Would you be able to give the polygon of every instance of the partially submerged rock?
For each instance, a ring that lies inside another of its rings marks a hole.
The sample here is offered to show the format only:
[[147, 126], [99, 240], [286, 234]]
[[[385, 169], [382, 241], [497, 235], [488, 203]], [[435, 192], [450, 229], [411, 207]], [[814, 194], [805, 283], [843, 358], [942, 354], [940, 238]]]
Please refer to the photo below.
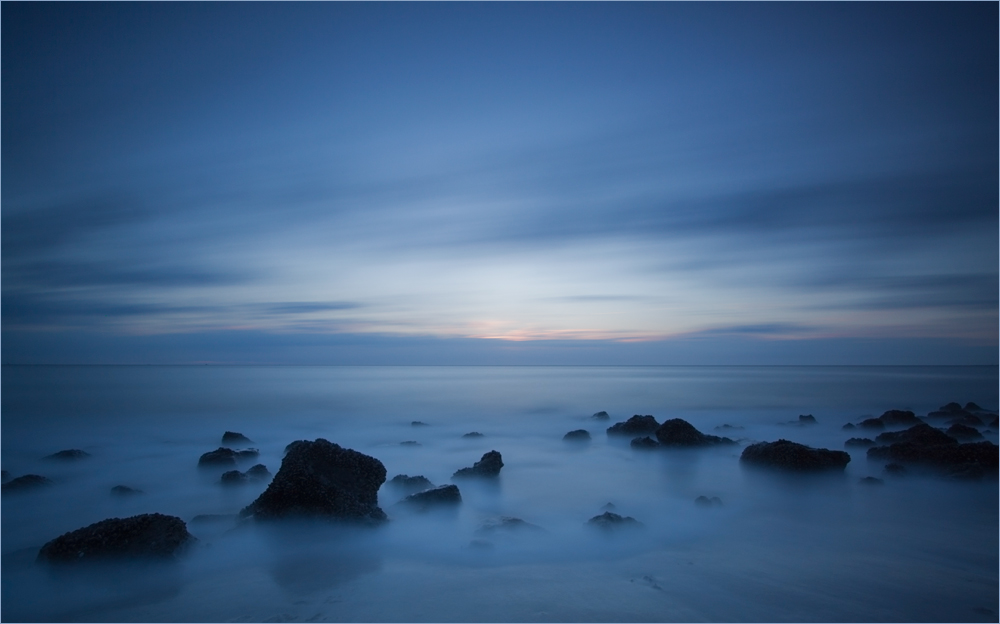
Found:
[[869, 476], [859, 479], [859, 483], [865, 485], [883, 485], [884, 481], [881, 479]]
[[187, 531], [186, 524], [178, 517], [154, 513], [124, 518], [110, 518], [65, 534], [46, 543], [39, 552], [37, 560], [55, 563], [73, 563], [112, 559], [140, 558], [173, 559], [197, 540]]
[[609, 414], [605, 411], [600, 411], [593, 414], [591, 418], [599, 420], [609, 420], [610, 418]]
[[845, 447], [870, 447], [875, 445], [875, 441], [868, 438], [858, 438], [854, 437], [856, 438], [851, 438], [844, 442]]
[[91, 454], [79, 449], [66, 449], [44, 457], [45, 460], [66, 461], [73, 461], [86, 458], [91, 456]]
[[577, 442], [590, 441], [591, 437], [588, 431], [581, 429], [575, 430], [569, 432], [564, 435], [563, 440], [568, 441], [575, 441]]
[[660, 443], [648, 436], [634, 438], [630, 443], [630, 446], [635, 449], [639, 449], [643, 450], [660, 448]]
[[634, 415], [626, 421], [617, 423], [607, 429], [607, 435], [623, 435], [636, 436], [641, 435], [654, 434], [660, 425], [652, 415]]
[[254, 442], [241, 433], [237, 432], [227, 431], [223, 434], [221, 441], [223, 445], [232, 445], [251, 444]]
[[387, 483], [391, 486], [400, 490], [411, 492], [416, 492], [425, 490], [434, 487], [433, 483], [421, 475], [412, 477], [404, 474], [398, 474]]
[[897, 463], [907, 463], [924, 465], [950, 476], [965, 478], [980, 478], [986, 476], [996, 477], [998, 468], [998, 447], [994, 444], [986, 441], [960, 444], [957, 440], [937, 429], [925, 424], [921, 424], [888, 437], [879, 436], [879, 441], [889, 445], [875, 447], [868, 450], [869, 459], [890, 460]]
[[246, 471], [246, 476], [252, 480], [263, 480], [271, 478], [271, 474], [265, 465], [261, 464], [256, 464]]
[[300, 516], [374, 523], [385, 521], [386, 516], [378, 506], [377, 491], [386, 478], [385, 468], [379, 460], [356, 451], [341, 447], [324, 439], [312, 441], [296, 441], [289, 446], [280, 468], [265, 491], [252, 503], [240, 512], [241, 517], [253, 516], [255, 520], [271, 520]]
[[904, 442], [916, 444], [920, 446], [930, 446], [942, 444], [949, 445], [957, 443], [956, 441], [940, 430], [923, 423], [902, 431], [882, 433], [876, 437], [876, 443], [883, 445]]
[[121, 497], [127, 497], [145, 493], [141, 490], [133, 488], [123, 485], [116, 485], [110, 489], [110, 494]]
[[401, 501], [401, 504], [422, 509], [427, 509], [431, 507], [446, 506], [452, 506], [463, 502], [457, 485], [449, 484], [409, 495]]
[[844, 425], [843, 425], [842, 429], [847, 430], [852, 430], [856, 428], [856, 426], [852, 423], [848, 423]]
[[882, 414], [879, 418], [887, 427], [911, 426], [923, 423], [912, 411], [906, 410], [888, 410]]
[[54, 484], [51, 480], [43, 476], [34, 474], [27, 474], [4, 483], [0, 487], [4, 493], [23, 491], [28, 491], [48, 486]]
[[818, 424], [814, 416], [810, 414], [806, 415], [799, 415], [798, 420], [799, 424], [807, 425]]
[[979, 440], [983, 439], [983, 435], [978, 430], [973, 427], [957, 423], [950, 426], [945, 433], [949, 436], [954, 438], [957, 440]]
[[848, 452], [814, 448], [782, 439], [774, 442], [762, 442], [750, 445], [744, 449], [740, 459], [742, 463], [758, 466], [800, 472], [809, 472], [843, 470], [850, 461], [850, 456]]
[[256, 464], [245, 472], [242, 473], [237, 470], [231, 470], [222, 474], [220, 478], [221, 482], [226, 485], [237, 485], [252, 481], [262, 481], [270, 478], [271, 474], [264, 464]]
[[484, 434], [477, 432], [473, 431], [475, 432], [470, 432], [463, 435], [462, 437], [465, 438], [477, 438], [484, 437]]
[[422, 446], [419, 442], [410, 440], [406, 441], [400, 442], [400, 446]]
[[539, 526], [515, 517], [502, 516], [498, 518], [487, 519], [476, 531], [477, 535], [489, 535], [502, 532], [509, 533], [532, 532], [544, 532], [545, 530]]
[[732, 439], [700, 433], [693, 425], [680, 418], [667, 420], [655, 430], [656, 437], [662, 446], [669, 447], [692, 447], [709, 446], [723, 444], [736, 444]]
[[412, 421], [410, 426], [419, 427], [424, 426], [428, 426], [427, 423], [420, 421]]
[[223, 473], [220, 478], [221, 483], [225, 485], [237, 485], [245, 483], [248, 480], [245, 474], [237, 470], [231, 470]]
[[199, 458], [198, 466], [202, 467], [236, 467], [236, 453], [232, 449], [221, 447], [216, 450], [205, 453]]
[[624, 516], [608, 511], [598, 516], [596, 516], [587, 521], [586, 525], [608, 531], [624, 528], [636, 528], [644, 526], [639, 521], [629, 516]]
[[457, 471], [453, 474], [453, 478], [470, 477], [494, 477], [498, 476], [503, 465], [501, 454], [495, 450], [491, 450], [483, 455], [480, 461], [476, 462], [472, 467], [463, 468]]

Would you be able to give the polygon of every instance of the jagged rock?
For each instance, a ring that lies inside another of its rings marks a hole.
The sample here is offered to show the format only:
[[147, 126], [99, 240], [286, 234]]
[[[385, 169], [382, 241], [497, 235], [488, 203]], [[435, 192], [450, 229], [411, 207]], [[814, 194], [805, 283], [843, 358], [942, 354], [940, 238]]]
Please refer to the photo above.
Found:
[[0, 488], [4, 492], [26, 491], [51, 485], [53, 482], [46, 477], [34, 474], [28, 474], [11, 480], [1, 485]]
[[591, 418], [599, 420], [609, 420], [610, 418], [609, 414], [605, 411], [600, 411], [593, 414]]
[[124, 497], [131, 496], [145, 493], [141, 490], [133, 488], [123, 485], [117, 485], [112, 487], [110, 491], [112, 495]]
[[242, 434], [237, 432], [227, 431], [223, 434], [221, 441], [223, 445], [230, 445], [251, 444], [254, 442]]
[[501, 532], [506, 532], [510, 533], [519, 532], [544, 532], [545, 530], [539, 526], [515, 517], [502, 516], [502, 517], [486, 520], [476, 531], [476, 535], [489, 535]]
[[568, 432], [564, 435], [563, 440], [568, 441], [574, 441], [578, 442], [585, 441], [590, 441], [591, 437], [588, 431], [581, 429]]
[[877, 418], [870, 418], [865, 420], [858, 424], [858, 427], [868, 429], [885, 430], [885, 423], [881, 420]]
[[732, 439], [700, 433], [693, 425], [682, 419], [671, 419], [666, 421], [656, 429], [655, 436], [663, 447], [695, 447], [725, 444], [736, 444]]
[[810, 414], [811, 415], [799, 415], [798, 419], [799, 423], [804, 425], [811, 424], [818, 424], [814, 416]]
[[902, 475], [907, 473], [905, 466], [897, 463], [889, 463], [884, 466], [883, 470], [887, 473], [895, 475]]
[[722, 506], [722, 502], [720, 498], [715, 496], [710, 498], [702, 495], [697, 497], [694, 502], [697, 506], [705, 507]]
[[374, 523], [383, 522], [387, 518], [378, 505], [377, 493], [386, 476], [385, 468], [379, 460], [350, 449], [341, 447], [324, 439], [312, 441], [296, 441], [290, 445], [278, 471], [264, 492], [252, 503], [240, 512], [241, 517], [253, 516], [257, 520], [271, 520], [295, 516], [307, 516]]
[[637, 437], [630, 441], [630, 446], [635, 449], [655, 449], [661, 447], [660, 443], [648, 436], [643, 437]]
[[415, 476], [411, 477], [403, 474], [398, 474], [388, 482], [389, 485], [403, 491], [412, 492], [416, 492], [426, 490], [434, 487], [433, 483], [423, 476]]
[[981, 427], [985, 426], [985, 422], [978, 416], [972, 414], [968, 414], [961, 417], [949, 419], [946, 423], [950, 425], [958, 424], [970, 427]]
[[229, 448], [221, 447], [216, 450], [205, 453], [199, 458], [198, 465], [202, 467], [236, 467], [236, 452]]
[[91, 454], [79, 449], [69, 449], [60, 451], [44, 457], [43, 459], [47, 460], [68, 461], [72, 461], [86, 458], [91, 456]]
[[942, 431], [923, 423], [902, 431], [882, 433], [876, 437], [876, 443], [882, 445], [903, 442], [913, 443], [922, 446], [929, 446], [941, 444], [949, 445], [957, 442]]
[[237, 485], [245, 483], [248, 480], [245, 474], [237, 470], [231, 470], [223, 473], [220, 478], [221, 483], [225, 485]]
[[652, 415], [634, 415], [626, 421], [617, 423], [607, 429], [607, 435], [624, 435], [635, 436], [649, 434], [654, 434], [660, 425]]
[[249, 481], [261, 481], [270, 478], [271, 474], [263, 464], [256, 464], [244, 473], [237, 470], [231, 470], [222, 474], [220, 478], [221, 482], [225, 485], [237, 485], [245, 483]]
[[975, 428], [957, 423], [952, 425], [946, 430], [946, 434], [958, 440], [979, 440], [983, 439], [983, 435]]
[[256, 464], [246, 471], [245, 475], [250, 479], [255, 480], [262, 480], [269, 479], [272, 475], [264, 464]]
[[411, 426], [417, 427], [424, 426], [429, 426], [425, 423], [421, 421], [411, 421]]
[[460, 491], [456, 485], [450, 484], [409, 495], [401, 501], [402, 504], [423, 509], [438, 506], [447, 506], [456, 505], [462, 502]]
[[484, 434], [483, 434], [479, 432], [470, 432], [465, 434], [461, 437], [466, 438], [477, 438], [484, 437]]
[[782, 439], [775, 442], [762, 442], [750, 445], [743, 450], [740, 461], [747, 464], [793, 471], [808, 472], [830, 470], [843, 470], [850, 461], [850, 455], [843, 451], [837, 451], [825, 449], [817, 449]]
[[884, 481], [881, 479], [869, 476], [859, 479], [859, 483], [866, 485], [883, 485]]
[[156, 513], [123, 518], [110, 518], [65, 534], [46, 543], [39, 551], [38, 560], [54, 563], [72, 563], [111, 559], [134, 558], [172, 559], [197, 540], [187, 530], [186, 525], [180, 518]]
[[587, 525], [607, 531], [623, 528], [637, 528], [643, 526], [640, 522], [633, 518], [628, 516], [624, 517], [615, 513], [609, 511], [594, 517], [587, 521]]
[[479, 477], [494, 477], [498, 476], [503, 465], [501, 454], [494, 450], [483, 455], [480, 461], [476, 462], [472, 467], [463, 468], [457, 471], [453, 474], [453, 478], [468, 477], [478, 476]]
[[875, 445], [874, 441], [868, 438], [851, 438], [845, 441], [845, 447], [870, 447]]
[[969, 402], [962, 408], [966, 411], [970, 412], [987, 411], [982, 408], [973, 402]]
[[928, 414], [929, 417], [952, 417], [958, 415], [962, 415], [964, 411], [961, 405], [955, 402], [951, 402]]
[[852, 423], [846, 423], [842, 428], [842, 429], [847, 430], [852, 430], [856, 428], [856, 426]]
[[894, 410], [888, 410], [882, 414], [879, 418], [887, 427], [904, 426], [911, 426], [923, 423], [912, 411]]
[[414, 441], [404, 441], [399, 443], [402, 446], [421, 446], [420, 442]]
[[943, 432], [925, 424], [920, 424], [881, 441], [891, 442], [886, 446], [875, 447], [868, 450], [868, 459], [887, 459], [896, 462], [906, 462], [925, 465], [951, 476], [962, 478], [980, 478], [984, 476], [996, 477], [998, 466], [998, 447], [990, 442], [980, 442], [960, 444], [953, 438]]

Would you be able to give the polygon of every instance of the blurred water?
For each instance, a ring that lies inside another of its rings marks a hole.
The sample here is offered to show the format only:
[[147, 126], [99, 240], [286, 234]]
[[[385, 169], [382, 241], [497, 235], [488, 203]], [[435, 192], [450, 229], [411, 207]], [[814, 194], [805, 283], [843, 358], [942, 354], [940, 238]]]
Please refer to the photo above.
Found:
[[[844, 474], [795, 478], [740, 469], [738, 447], [640, 453], [603, 430], [635, 413], [684, 418], [705, 432], [753, 441], [783, 438], [837, 450], [851, 434], [840, 426], [893, 408], [925, 414], [950, 400], [997, 408], [997, 367], [6, 367], [2, 368], [2, 465], [13, 476], [37, 472], [57, 481], [45, 490], [2, 497], [3, 621], [994, 621], [998, 620], [998, 482], [962, 483], [917, 476], [893, 479], [855, 450]], [[379, 501], [393, 521], [377, 531], [297, 524], [230, 531], [229, 523], [190, 523], [198, 514], [235, 514], [267, 486], [222, 487], [218, 472], [197, 469], [198, 456], [217, 447], [225, 430], [242, 431], [262, 451], [258, 460], [276, 473], [287, 442], [321, 437], [380, 459], [389, 474], [424, 475], [437, 485], [493, 448], [502, 453], [505, 466], [496, 484], [459, 483], [464, 501], [457, 511], [416, 515], [394, 505], [402, 495], [384, 485]], [[51, 538], [105, 518], [157, 512], [181, 516], [203, 545], [177, 565], [110, 569], [56, 575], [32, 563], [38, 547]], [[586, 530], [583, 524], [607, 503], [644, 523], [644, 530], [608, 537]], [[482, 523], [500, 516], [520, 517], [545, 531], [480, 535]], [[93, 456], [68, 464], [40, 459], [66, 448], [81, 448]], [[582, 445], [563, 442], [562, 434], [583, 427], [594, 439]], [[112, 497], [110, 487], [121, 484], [144, 490], [132, 498]], [[700, 495], [721, 497], [723, 506], [703, 509], [692, 501]], [[815, 426], [788, 425], [801, 414], [814, 414]], [[886, 478], [882, 487], [857, 483], [868, 475]], [[611, 422], [591, 419], [599, 409], [611, 413]], [[724, 424], [743, 429], [714, 430]]]

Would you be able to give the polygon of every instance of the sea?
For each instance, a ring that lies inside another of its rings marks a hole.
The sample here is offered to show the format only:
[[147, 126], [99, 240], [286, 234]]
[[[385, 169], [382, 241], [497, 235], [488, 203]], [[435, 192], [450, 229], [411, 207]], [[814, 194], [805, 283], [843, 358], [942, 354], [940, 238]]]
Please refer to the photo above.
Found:
[[[54, 482], [38, 490], [2, 495], [0, 538], [1, 619], [10, 622], [998, 622], [998, 480], [960, 481], [915, 471], [897, 476], [844, 442], [861, 434], [842, 427], [896, 408], [924, 415], [951, 401], [998, 409], [998, 367], [735, 366], [591, 367], [3, 366], [0, 396], [0, 463], [10, 477], [39, 473]], [[260, 454], [239, 467], [260, 463], [276, 474], [289, 442], [322, 438], [381, 460], [389, 477], [422, 475], [437, 485], [452, 483], [452, 474], [495, 449], [505, 466], [495, 481], [457, 481], [463, 502], [455, 508], [422, 512], [398, 504], [404, 493], [383, 484], [378, 501], [390, 520], [377, 528], [299, 521], [262, 525], [236, 522], [235, 515], [265, 490], [268, 481], [223, 486], [219, 470], [198, 469], [199, 456], [220, 447], [226, 430], [245, 434]], [[38, 549], [51, 539], [101, 520], [153, 512], [181, 517], [199, 542], [175, 562], [53, 567], [36, 562]], [[836, 474], [792, 475], [745, 467], [739, 457], [746, 444], [780, 439], [850, 452], [851, 462]], [[637, 450], [605, 429], [636, 414], [685, 419], [704, 433], [730, 437], [738, 444], [689, 450]], [[642, 526], [606, 533], [587, 523], [610, 506]], [[65, 449], [83, 449], [90, 456], [62, 463], [44, 457]], [[535, 525], [527, 530], [496, 529], [505, 517]], [[590, 441], [567, 442], [566, 432], [588, 430]], [[118, 484], [142, 491], [126, 497], [110, 493]], [[997, 431], [986, 427], [985, 439], [997, 443]]]

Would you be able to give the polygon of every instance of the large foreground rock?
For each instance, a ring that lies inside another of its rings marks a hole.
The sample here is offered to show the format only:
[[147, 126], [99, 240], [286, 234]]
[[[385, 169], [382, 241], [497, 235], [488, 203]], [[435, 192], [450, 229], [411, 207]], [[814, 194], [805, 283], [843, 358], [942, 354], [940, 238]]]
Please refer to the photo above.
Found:
[[377, 492], [386, 478], [386, 469], [379, 460], [356, 451], [347, 449], [323, 439], [312, 441], [297, 441], [290, 444], [281, 466], [266, 490], [252, 503], [240, 512], [242, 517], [252, 516], [258, 520], [269, 520], [300, 516], [357, 521], [368, 523], [385, 521], [386, 515], [378, 506]]
[[139, 558], [172, 559], [197, 540], [188, 532], [184, 521], [177, 517], [154, 513], [124, 518], [110, 518], [65, 534], [46, 543], [40, 550], [38, 560], [56, 563], [72, 563], [112, 559]]
[[709, 446], [721, 444], [736, 444], [732, 439], [700, 433], [693, 425], [682, 419], [671, 419], [666, 421], [655, 430], [656, 437], [660, 444], [667, 447], [692, 447]]
[[626, 421], [614, 424], [606, 430], [608, 435], [619, 435], [638, 436], [650, 434], [654, 434], [660, 425], [652, 415], [634, 415]]
[[503, 465], [501, 453], [493, 450], [483, 455], [480, 461], [476, 462], [472, 467], [463, 468], [457, 471], [453, 474], [453, 478], [472, 477], [494, 477], [498, 476]]
[[745, 448], [739, 460], [744, 463], [759, 466], [799, 472], [811, 472], [831, 470], [843, 470], [850, 461], [850, 456], [847, 452], [824, 449], [817, 449], [782, 439], [775, 442], [764, 442], [753, 444]]
[[889, 460], [896, 462], [925, 465], [951, 476], [967, 478], [996, 477], [998, 473], [998, 447], [990, 442], [983, 442], [960, 444], [953, 438], [941, 431], [925, 424], [921, 424], [887, 438], [884, 434], [878, 437], [876, 441], [888, 445], [875, 447], [868, 450], [868, 459]]

